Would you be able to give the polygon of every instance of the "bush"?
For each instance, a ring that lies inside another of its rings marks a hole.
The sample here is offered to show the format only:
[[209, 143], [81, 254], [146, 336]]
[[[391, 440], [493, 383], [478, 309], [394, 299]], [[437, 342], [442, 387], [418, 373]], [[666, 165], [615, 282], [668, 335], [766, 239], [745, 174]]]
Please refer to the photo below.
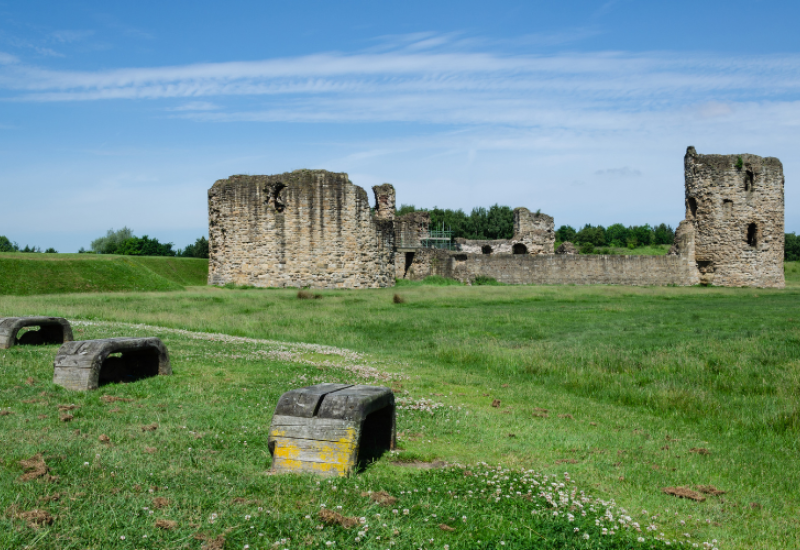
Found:
[[795, 233], [785, 234], [785, 249], [784, 257], [785, 261], [800, 261], [800, 238], [795, 235]]
[[178, 255], [184, 257], [207, 258], [209, 257], [209, 245], [207, 239], [203, 236], [202, 236], [196, 240], [194, 244], [191, 244], [181, 251], [179, 251]]
[[405, 303], [405, 299], [399, 294], [395, 293], [393, 297], [393, 303], [398, 304], [400, 304]]
[[96, 239], [91, 242], [91, 248], [94, 253], [105, 254], [113, 254], [118, 253], [117, 250], [122, 243], [127, 240], [134, 237], [132, 229], [125, 227], [116, 231], [113, 228], [108, 230], [106, 236]]
[[303, 289], [298, 291], [297, 296], [298, 299], [318, 299], [322, 298], [322, 295], [313, 293], [307, 290]]
[[151, 239], [146, 235], [140, 238], [136, 237], [132, 237], [119, 244], [115, 253], [123, 255], [150, 256], [175, 256], [176, 252], [172, 249], [173, 243], [161, 243], [156, 239]]
[[0, 252], [15, 252], [19, 250], [18, 244], [11, 242], [8, 238], [4, 236], [0, 236]]
[[581, 244], [580, 249], [580, 253], [583, 254], [590, 254], [594, 253], [595, 248], [593, 244], [589, 242]]

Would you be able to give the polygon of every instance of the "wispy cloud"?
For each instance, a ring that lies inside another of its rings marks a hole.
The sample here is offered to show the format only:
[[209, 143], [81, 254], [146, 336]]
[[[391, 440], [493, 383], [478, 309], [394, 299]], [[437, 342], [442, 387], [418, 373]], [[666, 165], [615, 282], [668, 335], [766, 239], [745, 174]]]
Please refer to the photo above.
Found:
[[[670, 105], [780, 98], [800, 92], [800, 55], [725, 58], [718, 56], [689, 57], [667, 53], [633, 54], [615, 52], [548, 55], [504, 55], [495, 53], [428, 50], [448, 40], [443, 37], [424, 35], [414, 42], [417, 46], [396, 51], [350, 54], [331, 53], [258, 61], [199, 64], [146, 68], [128, 68], [93, 72], [61, 71], [20, 64], [0, 66], [0, 86], [11, 98], [21, 101], [90, 101], [106, 99], [215, 98], [241, 96], [269, 96], [271, 105], [280, 104], [282, 110], [292, 110], [298, 98], [313, 97], [315, 105], [326, 105], [317, 99], [326, 97], [333, 110], [317, 109], [319, 121], [335, 115], [342, 102], [385, 98], [386, 107], [394, 108], [403, 103], [409, 106], [430, 106], [439, 109], [446, 104], [468, 107], [476, 103], [505, 103], [516, 109], [536, 108], [549, 101], [598, 105], [606, 109], [656, 110]], [[397, 120], [407, 120], [410, 109], [399, 109]], [[302, 105], [299, 119], [314, 118]]]

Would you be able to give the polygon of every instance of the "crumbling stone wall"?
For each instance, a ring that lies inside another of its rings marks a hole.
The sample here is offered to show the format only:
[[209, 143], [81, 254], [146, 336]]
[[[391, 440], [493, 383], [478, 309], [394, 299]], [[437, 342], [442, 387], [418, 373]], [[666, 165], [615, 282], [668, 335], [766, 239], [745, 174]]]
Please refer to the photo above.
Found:
[[512, 240], [513, 245], [518, 243], [524, 245], [527, 249], [527, 254], [554, 254], [555, 234], [553, 217], [539, 212], [532, 213], [526, 208], [519, 207], [514, 210], [514, 236]]
[[371, 288], [394, 285], [394, 228], [391, 220], [372, 215], [366, 190], [352, 184], [346, 173], [334, 173], [323, 170], [299, 170], [290, 173], [268, 176], [235, 176], [215, 182], [209, 191], [209, 284], [220, 285], [230, 283], [263, 287]]
[[600, 284], [642, 286], [691, 285], [696, 268], [686, 262], [679, 256], [578, 255], [571, 254], [533, 255], [488, 255], [452, 253], [446, 264], [438, 269], [440, 274], [468, 283], [474, 281], [477, 276], [490, 277], [507, 284], [576, 285]]
[[693, 147], [688, 147], [684, 160], [685, 172], [686, 218], [682, 223], [676, 236], [676, 249], [693, 253], [701, 283], [722, 286], [747, 286], [783, 288], [785, 284], [783, 268], [784, 246], [784, 176], [781, 162], [776, 158], [748, 154], [734, 155], [699, 155]]
[[421, 246], [421, 241], [429, 236], [430, 220], [430, 214], [426, 211], [415, 211], [395, 218], [395, 238], [398, 248], [416, 248]]
[[430, 218], [428, 212], [417, 212], [395, 218], [395, 190], [389, 183], [373, 187], [376, 203], [372, 214], [365, 190], [350, 183], [347, 175], [318, 170], [302, 170], [274, 176], [236, 176], [216, 182], [209, 191], [209, 283], [283, 287], [348, 288], [370, 288], [394, 285], [394, 278], [422, 279], [434, 274], [470, 282], [483, 275], [511, 284], [719, 285], [728, 286], [784, 287], [783, 263], [784, 243], [784, 175], [779, 159], [752, 155], [700, 155], [690, 146], [684, 159], [685, 175], [686, 217], [677, 228], [674, 245], [666, 257], [577, 255], [566, 243], [554, 254], [554, 219], [550, 216], [518, 207], [514, 212], [514, 235], [511, 240], [481, 241], [459, 239], [460, 252], [421, 248], [422, 240], [429, 235]]
[[455, 240], [460, 252], [472, 254], [553, 254], [555, 241], [554, 217], [538, 212], [532, 213], [526, 208], [519, 207], [514, 210], [514, 234], [511, 240], [476, 240], [459, 238]]
[[[513, 247], [514, 242], [511, 240], [471, 240], [462, 238], [458, 238], [454, 240], [458, 247], [459, 251], [471, 254], [514, 254]], [[527, 254], [527, 246], [526, 251]]]
[[375, 215], [376, 219], [385, 220], [395, 220], [395, 211], [396, 195], [394, 187], [390, 184], [386, 183], [385, 184], [373, 186], [373, 192], [375, 196]]

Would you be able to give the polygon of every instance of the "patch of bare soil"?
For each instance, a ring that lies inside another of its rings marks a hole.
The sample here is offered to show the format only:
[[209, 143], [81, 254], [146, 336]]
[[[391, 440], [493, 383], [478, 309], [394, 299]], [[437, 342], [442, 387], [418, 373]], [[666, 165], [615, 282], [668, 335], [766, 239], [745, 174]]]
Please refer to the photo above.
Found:
[[53, 502], [58, 501], [61, 499], [62, 494], [58, 493], [54, 493], [54, 494], [38, 498], [38, 502], [43, 503]]
[[116, 402], [129, 402], [133, 400], [128, 398], [123, 398], [115, 396], [104, 395], [99, 399], [104, 403], [108, 404]]
[[41, 453], [38, 453], [31, 458], [24, 460], [20, 460], [19, 464], [23, 467], [24, 473], [19, 479], [24, 482], [30, 481], [36, 479], [41, 478], [47, 481], [56, 481], [59, 477], [49, 475], [49, 468], [43, 459]]
[[426, 470], [429, 469], [435, 469], [447, 467], [447, 463], [442, 461], [436, 461], [430, 462], [420, 461], [414, 460], [416, 461], [399, 461], [391, 462], [392, 465], [396, 466], [420, 469]]
[[564, 419], [574, 419], [573, 415], [569, 414], [559, 414], [558, 417]]
[[1, 411], [0, 412], [0, 416], [7, 416], [13, 414], [15, 414], [10, 410], [3, 410]]
[[390, 506], [396, 503], [397, 499], [385, 491], [379, 491], [377, 492], [362, 492], [360, 496], [366, 497], [368, 496], [372, 501], [382, 506]]
[[579, 460], [573, 459], [559, 459], [555, 461], [555, 464], [561, 464], [565, 463], [570, 464], [577, 464]]
[[141, 426], [141, 430], [144, 432], [152, 431], [156, 431], [158, 428], [158, 424], [156, 423], [151, 423], [153, 424], [145, 425]]
[[36, 384], [36, 380], [32, 377], [28, 377], [25, 382], [27, 385], [32, 386]]
[[237, 505], [257, 505], [261, 504], [260, 500], [249, 498], [240, 497], [236, 497], [232, 499], [232, 504]]
[[170, 502], [167, 498], [161, 497], [157, 497], [153, 499], [152, 504], [153, 508], [160, 509], [169, 506]]
[[349, 517], [328, 509], [321, 509], [318, 515], [321, 521], [328, 525], [337, 525], [348, 528], [359, 525], [359, 519], [356, 517]]
[[203, 533], [198, 533], [193, 536], [197, 540], [204, 541], [204, 543], [201, 547], [201, 550], [223, 550], [225, 545], [225, 539], [223, 535], [220, 535], [214, 538], [210, 535], [202, 534]]
[[107, 444], [111, 442], [110, 437], [104, 434], [101, 434], [98, 438], [98, 439], [101, 443], [105, 443]]
[[680, 498], [684, 498], [699, 502], [705, 501], [706, 499], [702, 494], [695, 491], [686, 487], [666, 487], [662, 488], [662, 492], [668, 495], [675, 496]]
[[66, 413], [59, 416], [60, 421], [66, 423], [72, 421], [74, 417], [72, 414]]
[[711, 453], [708, 449], [704, 448], [692, 448], [688, 451], [691, 453], [694, 453], [702, 455], [710, 455]]
[[713, 496], [717, 496], [721, 495], [726, 494], [726, 491], [720, 490], [712, 485], [698, 485], [694, 487], [701, 493]]
[[79, 408], [79, 406], [74, 404], [70, 404], [68, 405], [58, 405], [58, 410], [62, 412], [74, 410], [78, 408]]
[[443, 523], [438, 526], [440, 530], [451, 532], [455, 531], [455, 528], [454, 528]]
[[36, 528], [52, 524], [54, 520], [53, 516], [48, 511], [39, 509], [35, 509], [27, 512], [17, 512], [15, 515], [16, 518], [25, 521], [29, 528]]
[[532, 414], [533, 417], [538, 418], [548, 418], [549, 416], [546, 412], [534, 411]]
[[157, 452], [157, 448], [153, 447], [147, 447], [147, 445], [144, 449], [144, 452], [149, 454], [153, 454]]
[[171, 530], [177, 527], [177, 522], [175, 521], [163, 519], [158, 519], [155, 523], [155, 527], [165, 530]]
[[502, 402], [498, 399], [494, 399], [491, 404], [491, 406], [495, 408], [499, 408], [501, 403]]

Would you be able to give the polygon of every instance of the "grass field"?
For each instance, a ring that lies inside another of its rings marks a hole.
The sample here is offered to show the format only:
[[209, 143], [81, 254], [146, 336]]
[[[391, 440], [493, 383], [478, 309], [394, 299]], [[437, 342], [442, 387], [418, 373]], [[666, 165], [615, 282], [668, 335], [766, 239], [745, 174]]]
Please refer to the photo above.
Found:
[[185, 286], [206, 285], [208, 260], [189, 258], [121, 256], [86, 254], [0, 253], [0, 295], [25, 295], [58, 294], [73, 292], [163, 291], [180, 290]]
[[[800, 424], [800, 268], [787, 263], [787, 289], [580, 287], [475, 287], [415, 285], [371, 291], [319, 291], [321, 300], [297, 300], [296, 291], [198, 288], [166, 293], [101, 293], [0, 297], [0, 315], [63, 315], [76, 322], [76, 339], [141, 334], [160, 336], [169, 347], [175, 374], [81, 394], [51, 385], [54, 346], [9, 349], [0, 353], [0, 430], [0, 547], [59, 548], [309, 548], [665, 548], [669, 546], [767, 549], [800, 547], [799, 444]], [[403, 402], [398, 419], [400, 449], [353, 478], [330, 481], [298, 476], [270, 476], [266, 434], [277, 399], [285, 390], [322, 381], [391, 385]], [[726, 492], [697, 502], [663, 494], [662, 488], [710, 486]], [[365, 522], [352, 528], [324, 524], [319, 515], [321, 507]], [[21, 462], [41, 454], [50, 471], [26, 482]], [[382, 508], [362, 492], [387, 490], [398, 502]], [[425, 470], [396, 464], [438, 460], [458, 466]]]

